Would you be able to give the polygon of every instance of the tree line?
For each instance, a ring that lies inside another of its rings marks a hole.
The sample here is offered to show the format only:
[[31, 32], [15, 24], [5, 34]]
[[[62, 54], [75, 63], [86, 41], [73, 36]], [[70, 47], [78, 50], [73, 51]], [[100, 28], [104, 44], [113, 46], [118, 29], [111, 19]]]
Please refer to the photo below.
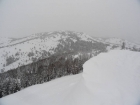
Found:
[[[51, 53], [45, 52], [43, 53], [42, 57], [37, 60], [34, 60], [33, 63], [27, 65], [21, 66], [17, 68], [0, 74], [0, 98], [7, 95], [14, 93], [32, 85], [39, 84], [49, 81], [53, 79], [68, 75], [72, 75], [80, 73], [83, 69], [82, 65], [90, 58], [93, 56], [91, 55], [96, 55], [102, 52], [106, 52], [107, 51], [106, 49], [109, 45], [94, 41], [95, 42], [89, 41], [85, 41], [79, 40], [75, 42], [74, 41], [70, 39], [66, 39], [66, 41], [62, 40], [60, 40], [60, 45], [59, 43], [56, 49], [50, 49], [56, 53], [52, 54], [49, 54]], [[47, 53], [50, 56], [47, 58], [45, 58]], [[76, 57], [75, 59], [74, 55], [78, 55], [77, 59]]]
[[14, 93], [32, 85], [39, 84], [49, 81], [53, 79], [67, 75], [71, 75], [81, 73], [83, 69], [82, 66], [86, 60], [87, 61], [90, 58], [88, 54], [85, 54], [87, 53], [81, 55], [77, 58], [72, 58], [74, 57], [70, 54], [66, 55], [52, 56], [46, 59], [42, 60], [38, 61], [40, 62], [35, 62], [31, 64], [14, 69], [7, 72], [3, 73], [0, 74], [0, 98], [7, 95]]

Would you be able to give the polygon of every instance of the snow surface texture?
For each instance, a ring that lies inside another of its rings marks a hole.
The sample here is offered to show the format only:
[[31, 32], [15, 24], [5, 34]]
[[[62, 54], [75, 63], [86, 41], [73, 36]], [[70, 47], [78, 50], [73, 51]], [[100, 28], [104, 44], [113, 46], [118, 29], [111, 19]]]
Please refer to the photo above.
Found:
[[50, 82], [39, 85], [32, 86], [12, 95], [7, 96], [1, 99], [0, 100], [0, 105], [54, 105], [140, 105], [140, 54], [139, 52], [135, 52], [123, 50], [124, 51], [117, 50], [115, 51], [111, 51], [108, 53], [103, 53], [87, 61], [84, 65], [84, 72], [80, 74], [72, 76], [63, 77], [59, 79], [54, 80]]

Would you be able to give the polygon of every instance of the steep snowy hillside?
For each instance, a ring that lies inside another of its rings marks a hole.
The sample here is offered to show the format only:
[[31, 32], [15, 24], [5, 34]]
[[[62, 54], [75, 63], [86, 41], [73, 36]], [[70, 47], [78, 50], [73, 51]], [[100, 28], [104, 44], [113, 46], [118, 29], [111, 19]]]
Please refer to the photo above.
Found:
[[[27, 37], [19, 39], [7, 40], [6, 43], [2, 43], [1, 45], [0, 52], [0, 72], [4, 72], [21, 66], [26, 65], [39, 60], [50, 57], [51, 55], [59, 53], [60, 49], [70, 46], [70, 47], [69, 51], [73, 51], [76, 44], [81, 43], [82, 43], [82, 41], [94, 43], [96, 43], [91, 37], [82, 33], [70, 32], [71, 31], [67, 31], [63, 32], [59, 32], [41, 33], [37, 34]], [[67, 49], [63, 49], [63, 53], [67, 52], [69, 52], [65, 50]], [[76, 52], [75, 50], [74, 52]], [[84, 42], [83, 43], [84, 45]], [[80, 51], [79, 52], [80, 54]]]
[[56, 31], [58, 32], [43, 33], [37, 34], [19, 39], [13, 39], [12, 41], [6, 42], [10, 44], [3, 43], [3, 45], [0, 49], [0, 67], [1, 71], [0, 76], [0, 93], [2, 93], [2, 97], [16, 92], [22, 89], [30, 86], [36, 84], [40, 84], [51, 80], [60, 77], [67, 75], [76, 74], [80, 73], [83, 69], [82, 67], [83, 63], [93, 56], [94, 56], [102, 52], [104, 52], [108, 51], [108, 48], [112, 48], [121, 47], [119, 46], [113, 46], [115, 45], [110, 46], [110, 44], [106, 44], [95, 40], [89, 36], [83, 33], [80, 33], [68, 31], [62, 31], [60, 32]]
[[[54, 54], [57, 53], [56, 49], [61, 49], [62, 47], [66, 47], [66, 44], [70, 46], [71, 46], [71, 43], [74, 43], [78, 41], [82, 41], [93, 42], [92, 38], [90, 36], [80, 33], [72, 32], [66, 31], [68, 32], [59, 32], [41, 33], [37, 34], [27, 37], [19, 39], [7, 40], [6, 40], [4, 44], [3, 42], [0, 46], [0, 59], [1, 57], [0, 64], [0, 72], [4, 72], [8, 70], [16, 68], [21, 66], [26, 65], [35, 61], [49, 57], [49, 56]], [[73, 50], [72, 48], [68, 50]], [[64, 52], [66, 52], [65, 49]]]
[[83, 67], [82, 66], [88, 59], [101, 53], [102, 52], [106, 52], [113, 49], [127, 49], [136, 51], [140, 51], [140, 47], [138, 45], [137, 49], [132, 43], [129, 44], [133, 45], [128, 47], [128, 43], [123, 42], [123, 45], [122, 43], [118, 44], [104, 41], [100, 38], [93, 38], [83, 33], [68, 31], [55, 31], [57, 32], [41, 33], [35, 34], [27, 37], [15, 39], [12, 38], [3, 40], [3, 42], [0, 46], [0, 93], [2, 93], [2, 97], [16, 92], [24, 88], [31, 86], [35, 84], [39, 84], [50, 81], [50, 80], [67, 75], [77, 74], [83, 71]]
[[5, 97], [1, 99], [0, 100], [0, 105], [54, 105], [139, 105], [140, 103], [140, 63], [139, 65], [140, 59], [140, 53], [138, 52], [129, 51], [125, 50], [119, 51], [121, 50], [115, 50], [108, 53], [102, 53], [95, 57], [94, 57], [86, 62], [83, 67], [84, 67], [83, 73], [77, 75], [64, 77], [54, 80], [50, 82], [39, 85], [32, 86], [23, 90], [19, 92]]
[[[138, 45], [125, 41], [118, 39], [114, 39], [98, 40], [101, 38], [93, 38], [83, 33], [74, 32], [68, 31], [58, 31], [54, 32], [47, 32], [35, 34], [32, 35], [27, 37], [21, 38], [15, 39], [17, 38], [1, 38], [0, 41], [0, 73], [6, 72], [6, 71], [20, 67], [40, 60], [43, 59], [50, 57], [50, 56], [55, 54], [60, 53], [60, 49], [63, 50], [63, 53], [75, 52], [75, 55], [72, 56], [75, 56], [80, 55], [81, 52], [83, 53], [84, 52], [84, 54], [86, 50], [86, 47], [91, 47], [88, 49], [93, 49], [91, 50], [86, 52], [90, 53], [93, 56], [99, 54], [100, 52], [104, 52], [111, 49], [121, 49], [122, 43], [125, 42], [125, 45], [126, 49], [140, 51], [140, 45]], [[79, 44], [81, 44], [79, 49], [76, 50], [78, 51], [75, 51], [76, 48], [74, 47], [79, 47], [78, 43]], [[82, 50], [80, 49], [84, 49], [85, 51], [81, 51]], [[65, 51], [68, 50], [68, 49], [65, 48], [69, 48], [69, 51]]]

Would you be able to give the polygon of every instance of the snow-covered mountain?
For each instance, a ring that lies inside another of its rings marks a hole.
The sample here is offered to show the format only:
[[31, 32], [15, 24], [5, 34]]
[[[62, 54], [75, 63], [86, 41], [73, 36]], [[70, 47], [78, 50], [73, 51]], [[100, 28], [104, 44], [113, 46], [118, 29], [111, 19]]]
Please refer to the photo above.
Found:
[[86, 61], [92, 57], [97, 55], [102, 52], [106, 52], [113, 49], [127, 49], [136, 51], [140, 51], [140, 46], [133, 43], [127, 42], [120, 39], [110, 39], [106, 40], [102, 38], [93, 38], [83, 33], [68, 31], [55, 31], [57, 32], [40, 33], [32, 35], [27, 37], [21, 38], [15, 39], [17, 38], [13, 38], [5, 39], [7, 38], [2, 38], [0, 39], [4, 41], [0, 43], [0, 94], [2, 94], [0, 97], [2, 97], [12, 93], [14, 93], [22, 89], [32, 85], [43, 83], [62, 76], [76, 74], [80, 73], [83, 69], [82, 66]]
[[83, 67], [84, 68], [83, 73], [78, 74], [78, 75], [62, 77], [62, 78], [54, 80], [50, 82], [38, 85], [32, 86], [23, 90], [19, 92], [5, 97], [1, 99], [0, 100], [0, 105], [54, 105], [139, 105], [140, 103], [140, 63], [139, 65], [140, 59], [140, 52], [137, 52], [125, 50], [115, 50], [107, 53], [102, 53], [97, 56], [92, 58], [85, 63]]
[[[107, 39], [97, 38], [93, 38], [83, 33], [74, 32], [70, 31], [57, 31], [55, 32], [47, 32], [35, 34], [32, 35], [27, 37], [21, 38], [15, 39], [17, 38], [0, 38], [0, 72], [5, 72], [9, 70], [14, 69], [21, 66], [26, 65], [39, 60], [47, 58], [54, 54], [60, 53], [60, 50], [63, 50], [63, 53], [74, 52], [75, 52], [75, 57], [84, 52], [80, 50], [82, 49], [84, 49], [84, 51], [86, 51], [84, 47], [90, 47], [89, 49], [92, 49], [92, 52], [91, 50], [87, 53], [92, 53], [92, 55], [97, 55], [98, 52], [103, 52], [106, 50], [108, 50], [116, 48], [120, 49], [122, 45], [123, 42], [125, 42], [127, 50], [128, 49], [140, 51], [140, 45], [135, 44], [127, 41], [115, 38]], [[81, 44], [81, 49], [80, 48], [75, 51], [76, 48], [73, 47], [79, 47], [78, 43], [79, 44]], [[68, 49], [63, 49], [65, 48], [70, 48]], [[70, 51], [65, 51], [68, 50]]]
[[[43, 33], [35, 34], [31, 36], [18, 39], [5, 39], [0, 45], [0, 59], [1, 57], [0, 64], [0, 68], [1, 72], [4, 72], [8, 70], [16, 68], [20, 66], [26, 65], [35, 61], [49, 57], [51, 55], [58, 53], [57, 49], [58, 50], [62, 48], [62, 47], [71, 46], [72, 43], [74, 43], [82, 41], [93, 42], [92, 38], [82, 33], [80, 33], [65, 31], [67, 32], [57, 32]], [[71, 47], [70, 51], [74, 50]], [[67, 52], [64, 49], [63, 53]]]

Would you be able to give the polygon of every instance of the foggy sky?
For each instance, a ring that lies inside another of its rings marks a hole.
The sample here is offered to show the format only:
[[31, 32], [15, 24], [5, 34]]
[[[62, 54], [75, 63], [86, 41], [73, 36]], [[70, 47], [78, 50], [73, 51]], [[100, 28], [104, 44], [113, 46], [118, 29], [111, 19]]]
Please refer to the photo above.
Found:
[[30, 35], [34, 33], [45, 32], [61, 30], [68, 30], [87, 33], [88, 34], [92, 36], [99, 37], [116, 37], [126, 39], [131, 41], [140, 43], [140, 1], [138, 0], [0, 0], [0, 37], [21, 37]]

